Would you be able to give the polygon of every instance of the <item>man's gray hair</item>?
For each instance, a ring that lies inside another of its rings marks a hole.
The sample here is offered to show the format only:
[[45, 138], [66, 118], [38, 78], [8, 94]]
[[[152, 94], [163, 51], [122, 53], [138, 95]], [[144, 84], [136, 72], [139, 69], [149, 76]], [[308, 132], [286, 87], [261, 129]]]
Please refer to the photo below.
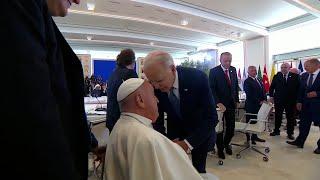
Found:
[[249, 69], [254, 68], [256, 69], [256, 66], [248, 66], [248, 72], [249, 70]]
[[154, 51], [150, 53], [144, 58], [144, 69], [147, 68], [147, 67], [155, 62], [160, 61], [164, 62], [169, 68], [170, 65], [174, 65], [174, 62], [172, 57], [169, 53], [162, 51]]

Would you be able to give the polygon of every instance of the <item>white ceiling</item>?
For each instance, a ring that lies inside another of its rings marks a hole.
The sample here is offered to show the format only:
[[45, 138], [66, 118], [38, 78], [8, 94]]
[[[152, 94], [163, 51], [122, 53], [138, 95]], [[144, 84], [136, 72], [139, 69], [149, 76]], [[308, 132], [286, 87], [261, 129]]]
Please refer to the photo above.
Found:
[[[268, 34], [268, 27], [300, 16], [304, 14], [310, 13], [307, 9], [297, 6], [289, 0], [190, 0], [82, 0], [80, 5], [74, 5], [69, 11], [69, 16], [62, 18], [55, 18], [56, 23], [67, 39], [74, 48], [86, 48], [104, 50], [113, 50], [117, 48], [131, 47], [137, 51], [146, 52], [157, 49], [161, 49], [171, 52], [186, 52], [195, 51], [198, 46], [216, 48], [217, 43], [223, 42], [227, 40], [242, 40], [249, 39]], [[96, 7], [94, 11], [87, 11], [87, 1], [95, 1]], [[188, 20], [189, 24], [185, 26], [180, 25], [181, 20]], [[85, 39], [89, 35], [93, 37], [91, 41]], [[153, 41], [153, 45], [149, 44]]]

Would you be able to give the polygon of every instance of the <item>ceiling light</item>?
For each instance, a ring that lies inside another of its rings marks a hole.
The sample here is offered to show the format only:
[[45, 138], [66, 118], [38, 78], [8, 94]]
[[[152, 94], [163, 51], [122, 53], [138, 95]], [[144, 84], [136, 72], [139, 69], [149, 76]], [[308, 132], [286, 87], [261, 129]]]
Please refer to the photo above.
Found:
[[150, 42], [150, 45], [153, 46], [154, 46], [154, 42]]
[[90, 40], [88, 41], [92, 40], [93, 37], [91, 36], [87, 36], [87, 40]]
[[188, 25], [189, 22], [188, 21], [184, 19], [185, 20], [181, 20], [180, 24], [184, 26]]
[[95, 7], [95, 0], [87, 0], [87, 9], [90, 11], [94, 11]]
[[242, 38], [244, 35], [244, 33], [238, 32], [237, 35], [238, 38]]

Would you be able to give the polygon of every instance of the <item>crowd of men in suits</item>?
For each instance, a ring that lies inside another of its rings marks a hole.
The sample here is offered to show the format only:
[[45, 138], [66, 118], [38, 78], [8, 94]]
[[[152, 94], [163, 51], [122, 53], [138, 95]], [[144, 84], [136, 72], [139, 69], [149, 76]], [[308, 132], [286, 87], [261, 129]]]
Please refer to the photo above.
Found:
[[84, 89], [85, 95], [86, 96], [90, 96], [94, 97], [107, 96], [107, 83], [103, 82], [103, 80], [101, 76], [95, 77], [97, 76], [92, 75], [91, 77], [86, 76], [84, 81], [85, 91]]
[[[275, 112], [275, 129], [269, 136], [279, 136], [284, 112], [285, 111], [287, 120], [286, 127], [288, 139], [294, 141], [287, 141], [288, 144], [297, 146], [299, 148], [303, 148], [306, 139], [309, 133], [312, 122], [315, 126], [319, 126], [320, 120], [320, 77], [319, 73], [320, 69], [320, 63], [318, 59], [314, 58], [306, 61], [304, 64], [306, 72], [300, 75], [296, 68], [289, 69], [291, 66], [287, 63], [281, 64], [281, 71], [276, 74], [273, 79], [269, 90], [270, 102], [274, 104]], [[221, 65], [210, 70], [209, 81], [213, 96], [218, 107], [225, 112], [225, 130], [217, 135], [217, 139], [218, 157], [225, 159], [224, 149], [227, 154], [232, 155], [232, 151], [230, 142], [234, 134], [235, 121], [235, 117], [234, 113], [239, 103], [238, 94], [238, 82], [235, 68], [231, 66], [232, 55], [227, 52], [221, 54], [220, 59]], [[257, 78], [257, 70], [255, 66], [248, 66], [248, 78], [244, 81], [243, 88], [246, 94], [245, 107], [245, 112], [253, 114], [257, 114], [262, 104], [267, 101], [267, 94], [261, 79]], [[260, 138], [254, 134], [250, 137], [247, 133], [247, 141], [251, 141], [252, 144], [256, 144], [256, 142], [265, 142], [265, 140]], [[295, 141], [294, 128], [296, 124], [296, 117], [300, 118], [299, 135]], [[318, 146], [313, 153], [320, 154], [320, 138], [317, 145]], [[251, 119], [257, 118], [247, 114], [246, 119], [247, 123]]]

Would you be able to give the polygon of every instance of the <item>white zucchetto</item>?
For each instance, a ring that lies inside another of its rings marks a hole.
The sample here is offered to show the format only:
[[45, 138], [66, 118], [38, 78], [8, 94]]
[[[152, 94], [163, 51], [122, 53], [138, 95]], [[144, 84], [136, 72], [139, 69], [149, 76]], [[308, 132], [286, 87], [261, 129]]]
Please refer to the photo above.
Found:
[[126, 98], [127, 97], [139, 88], [145, 81], [145, 80], [138, 78], [130, 78], [122, 83], [119, 88], [117, 94], [117, 101], [119, 102]]

